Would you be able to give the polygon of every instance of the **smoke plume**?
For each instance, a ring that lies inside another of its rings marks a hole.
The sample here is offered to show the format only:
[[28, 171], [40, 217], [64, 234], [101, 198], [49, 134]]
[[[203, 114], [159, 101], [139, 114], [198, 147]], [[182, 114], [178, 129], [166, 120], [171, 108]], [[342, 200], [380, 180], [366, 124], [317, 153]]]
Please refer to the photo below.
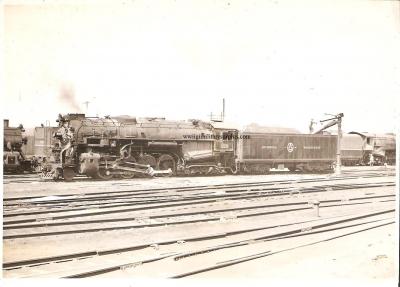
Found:
[[71, 108], [71, 112], [75, 112], [77, 113], [81, 112], [81, 108], [78, 103], [76, 99], [74, 89], [72, 86], [72, 85], [63, 84], [60, 89], [59, 100], [63, 103], [67, 105], [70, 110]]

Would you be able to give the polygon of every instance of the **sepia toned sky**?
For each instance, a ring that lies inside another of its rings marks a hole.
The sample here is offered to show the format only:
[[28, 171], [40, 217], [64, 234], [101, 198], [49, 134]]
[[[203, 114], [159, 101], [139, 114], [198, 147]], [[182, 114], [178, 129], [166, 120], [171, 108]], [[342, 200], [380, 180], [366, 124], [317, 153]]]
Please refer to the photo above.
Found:
[[344, 113], [343, 128], [348, 131], [391, 132], [399, 122], [400, 68], [400, 6], [398, 1], [211, 1], [207, 0], [191, 1], [139, 1], [4, 1], [3, 6], [3, 61], [2, 114], [13, 126], [22, 123], [27, 127], [37, 126], [47, 120], [54, 124], [58, 113], [85, 112], [92, 116], [116, 115], [157, 116], [173, 119], [197, 118], [207, 120], [211, 112], [218, 113], [222, 108], [222, 98], [226, 99], [227, 121], [243, 125], [254, 122], [264, 125], [293, 127], [307, 132], [310, 119], [324, 119], [324, 113]]

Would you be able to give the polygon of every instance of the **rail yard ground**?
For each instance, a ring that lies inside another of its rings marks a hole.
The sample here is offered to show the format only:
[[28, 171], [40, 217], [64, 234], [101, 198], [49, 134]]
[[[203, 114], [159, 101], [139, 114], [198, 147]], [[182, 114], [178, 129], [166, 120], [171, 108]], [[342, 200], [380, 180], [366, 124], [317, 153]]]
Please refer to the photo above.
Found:
[[398, 244], [396, 198], [396, 168], [390, 167], [345, 167], [340, 177], [333, 174], [308, 174], [232, 175], [208, 177], [178, 177], [142, 178], [106, 181], [95, 181], [81, 176], [72, 182], [43, 182], [35, 175], [4, 175], [3, 180], [3, 278], [150, 278], [245, 279], [253, 278], [273, 280], [344, 280], [343, 282], [366, 282], [370, 283], [397, 282], [397, 260]]

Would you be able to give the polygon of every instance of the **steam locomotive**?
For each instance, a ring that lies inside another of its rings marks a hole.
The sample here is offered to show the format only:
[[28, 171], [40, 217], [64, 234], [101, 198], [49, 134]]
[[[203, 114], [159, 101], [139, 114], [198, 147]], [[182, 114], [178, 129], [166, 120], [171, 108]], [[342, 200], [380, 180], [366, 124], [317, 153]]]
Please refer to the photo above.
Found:
[[356, 132], [352, 132], [343, 135], [341, 142], [341, 147], [342, 165], [364, 165], [371, 164], [376, 165], [391, 164], [395, 164], [396, 160], [396, 138], [394, 134], [378, 134]]
[[87, 117], [83, 114], [68, 114], [58, 117], [58, 129], [53, 136], [57, 139], [52, 150], [52, 161], [43, 168], [42, 178], [46, 178], [72, 180], [76, 174], [84, 174], [92, 178], [109, 179], [116, 177], [131, 178], [138, 174], [152, 176], [157, 175], [188, 174], [215, 174], [247, 172], [256, 173], [266, 173], [273, 168], [284, 167], [294, 170], [318, 171], [331, 170], [336, 157], [336, 136], [326, 135], [307, 135], [292, 131], [265, 130], [252, 128], [241, 131], [234, 127], [218, 122], [206, 122], [198, 120], [178, 121], [169, 121], [162, 118], [136, 118], [127, 116], [98, 118]]
[[22, 125], [18, 127], [9, 127], [9, 121], [4, 119], [4, 129], [3, 152], [3, 171], [6, 173], [22, 173], [25, 171], [31, 171], [31, 166], [32, 162], [26, 158], [22, 150], [23, 145], [27, 144], [27, 139], [23, 135], [24, 129]]

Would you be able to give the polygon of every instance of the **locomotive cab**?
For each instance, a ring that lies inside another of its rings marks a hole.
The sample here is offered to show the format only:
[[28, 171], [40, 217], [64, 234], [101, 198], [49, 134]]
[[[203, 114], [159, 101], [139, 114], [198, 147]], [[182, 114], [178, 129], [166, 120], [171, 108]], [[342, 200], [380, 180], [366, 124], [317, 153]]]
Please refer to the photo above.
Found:
[[216, 137], [215, 141], [214, 142], [214, 151], [218, 153], [233, 152], [235, 147], [235, 139], [237, 135], [237, 131], [233, 130], [223, 130], [217, 129], [215, 133]]
[[231, 125], [225, 123], [217, 122], [212, 123], [214, 130], [214, 135], [213, 152], [219, 164], [223, 166], [226, 169], [232, 172], [235, 170], [236, 147], [238, 135], [238, 129], [237, 129]]

